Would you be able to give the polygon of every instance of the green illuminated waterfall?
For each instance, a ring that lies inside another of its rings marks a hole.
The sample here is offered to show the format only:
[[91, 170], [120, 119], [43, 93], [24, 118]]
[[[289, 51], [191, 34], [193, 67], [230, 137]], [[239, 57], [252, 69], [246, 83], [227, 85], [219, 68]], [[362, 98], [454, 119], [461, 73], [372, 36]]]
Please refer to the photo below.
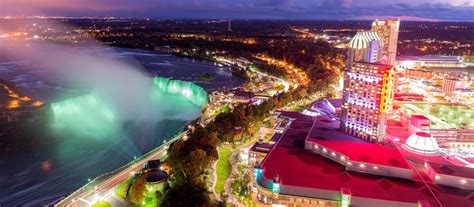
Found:
[[[122, 127], [125, 122], [144, 120], [144, 115], [150, 124], [158, 120], [175, 117], [177, 119], [181, 119], [191, 118], [191, 116], [177, 118], [173, 115], [185, 113], [199, 114], [208, 101], [207, 92], [202, 88], [192, 83], [178, 80], [171, 80], [159, 77], [155, 77], [150, 85], [151, 87], [144, 94], [151, 93], [150, 96], [144, 98], [139, 101], [133, 100], [140, 109], [134, 111], [140, 111], [135, 116], [125, 115], [122, 113], [126, 109], [119, 103], [114, 103], [113, 99], [109, 99], [96, 92], [92, 92], [88, 94], [77, 97], [71, 98], [51, 104], [54, 120], [52, 125], [55, 130], [59, 132], [68, 132], [74, 135], [101, 138], [112, 137], [122, 132]], [[137, 102], [148, 102], [142, 105]]]
[[154, 77], [154, 86], [156, 86], [159, 91], [165, 93], [165, 94], [182, 96], [195, 105], [202, 108], [207, 105], [208, 99], [207, 92], [202, 88], [190, 82], [183, 81], [177, 80], [171, 80], [161, 77]]
[[54, 120], [53, 127], [58, 130], [67, 129], [74, 133], [79, 132], [82, 134], [90, 135], [94, 137], [101, 137], [108, 136], [117, 131], [119, 126], [115, 114], [108, 105], [94, 94], [87, 94], [81, 96], [67, 99], [63, 101], [50, 104], [54, 115]]

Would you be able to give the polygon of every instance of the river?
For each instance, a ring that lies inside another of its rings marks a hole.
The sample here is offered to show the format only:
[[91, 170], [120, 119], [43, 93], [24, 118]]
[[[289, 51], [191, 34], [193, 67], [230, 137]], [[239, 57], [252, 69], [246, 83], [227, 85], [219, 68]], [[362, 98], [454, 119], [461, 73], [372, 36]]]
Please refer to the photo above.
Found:
[[[0, 157], [0, 206], [42, 206], [52, 204], [87, 183], [89, 179], [118, 168], [132, 160], [134, 156], [139, 156], [162, 144], [164, 139], [168, 139], [180, 131], [192, 120], [200, 116], [200, 109], [188, 103], [183, 99], [164, 96], [158, 97], [166, 103], [157, 108], [164, 108], [175, 109], [166, 111], [164, 118], [156, 119], [144, 119], [128, 123], [119, 133], [108, 134], [105, 138], [72, 134], [61, 141], [32, 152], [12, 154], [7, 156]], [[81, 53], [88, 53], [92, 51], [97, 54], [105, 54], [110, 58], [130, 62], [149, 76], [160, 76], [172, 79], [192, 82], [202, 87], [209, 92], [223, 87], [232, 88], [240, 85], [245, 81], [232, 75], [230, 67], [220, 67], [214, 64], [189, 58], [177, 57], [172, 55], [137, 49], [100, 47], [76, 47], [74, 52]], [[3, 58], [0, 53], [0, 78], [7, 80], [15, 85], [25, 94], [35, 99], [47, 102], [55, 102], [66, 96], [75, 96], [85, 91], [64, 85], [62, 80], [49, 78], [48, 71], [41, 69], [35, 69], [35, 64], [28, 59], [19, 59]], [[199, 82], [199, 75], [203, 73], [209, 73], [215, 78], [210, 82]]]

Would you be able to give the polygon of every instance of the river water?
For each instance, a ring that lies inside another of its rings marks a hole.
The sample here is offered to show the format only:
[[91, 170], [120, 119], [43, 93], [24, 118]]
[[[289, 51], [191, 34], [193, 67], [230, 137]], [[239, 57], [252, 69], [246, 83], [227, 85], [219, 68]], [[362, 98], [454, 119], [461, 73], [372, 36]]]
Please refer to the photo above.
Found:
[[[199, 116], [200, 109], [178, 98], [162, 96], [167, 106], [176, 110], [168, 110], [165, 117], [158, 119], [146, 119], [129, 123], [118, 133], [105, 138], [99, 138], [73, 134], [59, 142], [33, 152], [12, 154], [7, 156], [0, 157], [0, 206], [42, 206], [52, 204], [87, 183], [88, 179], [92, 179], [101, 174], [112, 171], [131, 161], [134, 156], [139, 156], [162, 144], [164, 139], [168, 139], [180, 131], [192, 120]], [[229, 67], [220, 67], [214, 64], [192, 59], [137, 49], [98, 47], [74, 47], [75, 52], [84, 53], [93, 52], [99, 54], [105, 54], [110, 58], [131, 62], [150, 76], [159, 76], [193, 82], [209, 92], [223, 87], [230, 88], [238, 86], [245, 81], [232, 75]], [[28, 58], [20, 59], [3, 58], [0, 53], [0, 78], [10, 81], [24, 93], [32, 98], [48, 102], [58, 100], [65, 96], [74, 96], [84, 92], [64, 85], [61, 80], [48, 78], [47, 70], [35, 69], [35, 65]], [[206, 83], [199, 81], [199, 75], [205, 72], [212, 75], [214, 80]]]

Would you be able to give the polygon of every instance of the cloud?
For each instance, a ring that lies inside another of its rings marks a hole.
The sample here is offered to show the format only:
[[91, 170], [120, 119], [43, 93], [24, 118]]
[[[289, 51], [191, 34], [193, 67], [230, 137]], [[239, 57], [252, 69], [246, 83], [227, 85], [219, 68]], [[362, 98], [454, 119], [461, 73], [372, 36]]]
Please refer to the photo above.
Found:
[[266, 0], [262, 1], [256, 4], [264, 7], [270, 6], [274, 7], [287, 6], [291, 4], [292, 2], [292, 0]]
[[69, 0], [65, 1], [49, 0], [0, 0], [0, 16], [9, 15], [35, 15], [39, 14], [46, 15], [77, 16], [81, 15], [102, 16], [124, 16], [170, 18], [268, 18], [291, 19], [351, 19], [366, 16], [412, 16], [421, 18], [451, 20], [473, 20], [474, 1], [461, 0], [387, 0], [382, 1], [364, 0], [257, 0], [152, 0]]
[[323, 0], [321, 3], [320, 7], [323, 8], [329, 9], [334, 8], [347, 8], [351, 6], [352, 4], [352, 0]]

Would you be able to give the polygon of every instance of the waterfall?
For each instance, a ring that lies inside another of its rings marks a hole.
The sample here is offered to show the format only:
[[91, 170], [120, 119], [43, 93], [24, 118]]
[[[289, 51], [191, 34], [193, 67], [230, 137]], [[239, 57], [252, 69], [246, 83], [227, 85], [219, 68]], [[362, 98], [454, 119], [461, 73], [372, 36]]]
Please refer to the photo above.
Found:
[[59, 102], [51, 103], [51, 108], [53, 115], [53, 121], [52, 126], [58, 133], [67, 132], [72, 133], [79, 136], [84, 135], [87, 137], [102, 138], [112, 137], [122, 133], [123, 122], [136, 122], [143, 121], [150, 124], [156, 123], [167, 118], [182, 119], [186, 120], [196, 116], [190, 114], [191, 111], [198, 115], [208, 102], [207, 92], [202, 88], [190, 82], [175, 80], [171, 80], [160, 77], [155, 77], [149, 86], [149, 90], [143, 93], [146, 94], [151, 93], [151, 96], [141, 97], [137, 100], [129, 101], [135, 104], [136, 108], [131, 108], [127, 104], [117, 103], [125, 99], [116, 99], [106, 96], [109, 94], [103, 94], [93, 91], [87, 94], [72, 98], [69, 98]]
[[183, 96], [193, 104], [202, 108], [206, 106], [208, 102], [208, 95], [206, 91], [202, 88], [190, 82], [183, 81], [177, 80], [171, 80], [166, 78], [160, 77], [154, 77], [154, 84], [158, 89], [161, 92], [166, 94], [177, 95]]

